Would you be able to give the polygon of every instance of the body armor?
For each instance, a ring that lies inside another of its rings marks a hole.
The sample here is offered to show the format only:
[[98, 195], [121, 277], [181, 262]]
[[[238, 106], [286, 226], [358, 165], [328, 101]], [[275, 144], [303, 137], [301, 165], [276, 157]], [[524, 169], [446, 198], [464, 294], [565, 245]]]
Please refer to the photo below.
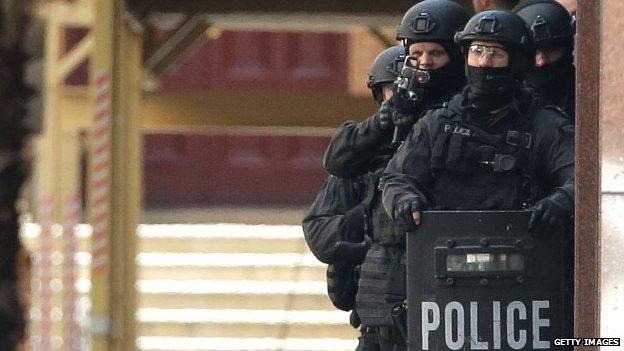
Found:
[[434, 209], [458, 209], [462, 210], [481, 209], [517, 209], [526, 208], [538, 198], [537, 190], [533, 185], [530, 163], [529, 151], [534, 144], [530, 117], [539, 104], [535, 102], [529, 113], [515, 115], [513, 127], [497, 133], [490, 133], [467, 121], [466, 115], [471, 107], [461, 106], [465, 102], [463, 95], [456, 95], [438, 117], [430, 133], [436, 138], [432, 140], [431, 159], [431, 169], [436, 178], [436, 182], [432, 192], [432, 204]]

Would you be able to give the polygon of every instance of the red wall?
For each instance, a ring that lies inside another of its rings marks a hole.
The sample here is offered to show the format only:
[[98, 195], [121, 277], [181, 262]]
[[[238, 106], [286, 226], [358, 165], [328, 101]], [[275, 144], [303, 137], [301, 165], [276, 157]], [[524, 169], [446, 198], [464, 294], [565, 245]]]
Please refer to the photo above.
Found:
[[274, 32], [254, 31], [224, 31], [218, 39], [207, 39], [199, 47], [185, 55], [177, 67], [171, 68], [163, 78], [163, 91], [206, 90], [214, 89], [227, 90], [240, 90], [259, 89], [275, 91], [344, 91], [348, 88], [347, 67], [348, 52], [346, 35], [337, 33]]
[[[326, 175], [322, 167], [322, 156], [329, 140], [328, 136], [281, 135], [261, 133], [199, 134], [166, 133], [145, 135], [145, 198], [147, 206], [219, 204], [257, 204], [308, 205], [312, 202]], [[185, 91], [226, 91], [237, 92], [251, 90], [302, 92], [345, 92], [348, 86], [347, 69], [348, 52], [346, 35], [337, 33], [274, 32], [252, 31], [225, 31], [216, 39], [207, 39], [196, 48], [185, 55], [177, 65], [163, 75], [162, 93]], [[297, 109], [296, 100], [288, 108]], [[262, 103], [270, 104], [275, 103], [268, 99]], [[293, 113], [293, 119], [301, 117]]]
[[[348, 62], [347, 35], [340, 33], [326, 33], [271, 31], [225, 31], [216, 39], [206, 39], [196, 48], [185, 54], [176, 65], [168, 70], [163, 77], [163, 92], [198, 90], [243, 90], [258, 89], [275, 91], [345, 91], [348, 86], [347, 66]], [[89, 29], [85, 27], [70, 27], [65, 30], [63, 54], [67, 53], [89, 33]], [[65, 83], [71, 86], [83, 86], [88, 84], [89, 60], [87, 59], [70, 73]]]
[[308, 205], [312, 203], [327, 174], [322, 167], [322, 157], [329, 141], [329, 136], [270, 135], [257, 133], [239, 134], [177, 134], [149, 134], [145, 136], [144, 173], [146, 206], [167, 206], [178, 205], [187, 206], [213, 204], [234, 204], [238, 205], [253, 204]]
[[[62, 52], [63, 55], [69, 52], [85, 37], [86, 37], [90, 30], [88, 27], [67, 27], [64, 31], [64, 44]], [[65, 84], [69, 86], [84, 86], [88, 85], [89, 75], [89, 59], [87, 58], [82, 62], [71, 72], [70, 72], [65, 80]]]

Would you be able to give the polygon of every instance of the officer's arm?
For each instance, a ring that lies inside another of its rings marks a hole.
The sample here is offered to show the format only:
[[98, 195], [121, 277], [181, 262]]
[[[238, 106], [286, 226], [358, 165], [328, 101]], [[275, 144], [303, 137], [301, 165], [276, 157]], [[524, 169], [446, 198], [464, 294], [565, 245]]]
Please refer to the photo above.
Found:
[[361, 202], [364, 194], [362, 186], [354, 180], [338, 178], [330, 175], [319, 192], [315, 201], [304, 218], [302, 223], [305, 239], [313, 254], [321, 261], [328, 264], [335, 263], [338, 256], [336, 252], [341, 242], [348, 242], [359, 243], [364, 242], [365, 228], [365, 215], [364, 208]]
[[395, 219], [396, 208], [399, 203], [409, 201], [416, 201], [426, 204], [428, 191], [431, 187], [433, 183], [433, 178], [431, 174], [430, 162], [431, 156], [431, 145], [429, 133], [429, 124], [431, 117], [427, 115], [415, 124], [405, 142], [398, 150], [389, 163], [384, 173], [381, 183], [383, 194], [382, 198], [384, 207], [391, 218]]
[[332, 138], [324, 156], [323, 165], [328, 172], [333, 175], [346, 178], [366, 173], [370, 164], [378, 149], [390, 141], [392, 130], [391, 128], [384, 130], [380, 128], [374, 115], [359, 123], [348, 121], [343, 124]]
[[575, 154], [574, 127], [572, 123], [561, 114], [557, 114], [554, 116], [550, 116], [552, 123], [542, 125], [545, 133], [541, 134], [543, 154], [545, 156], [542, 161], [548, 177], [551, 184], [555, 184], [557, 188], [565, 191], [574, 199], [575, 165]]
[[536, 203], [528, 225], [536, 235], [542, 235], [550, 232], [560, 224], [569, 221], [574, 214], [574, 201], [575, 197], [574, 184], [575, 180], [574, 171], [575, 150], [574, 146], [574, 128], [569, 121], [564, 120], [563, 115], [556, 114], [552, 116], [537, 116], [536, 130], [537, 143], [538, 167], [545, 170], [548, 183], [555, 185], [550, 194]]

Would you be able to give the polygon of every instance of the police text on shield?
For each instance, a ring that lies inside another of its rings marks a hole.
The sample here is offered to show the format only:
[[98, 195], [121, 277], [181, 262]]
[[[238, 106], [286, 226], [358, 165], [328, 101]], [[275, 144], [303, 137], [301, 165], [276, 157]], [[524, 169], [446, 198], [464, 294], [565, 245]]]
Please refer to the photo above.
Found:
[[[451, 301], [446, 304], [442, 311], [437, 302], [421, 302], [422, 350], [429, 350], [430, 334], [437, 332], [440, 327], [444, 329], [446, 347], [452, 350], [464, 349], [466, 340], [465, 325], [469, 322], [470, 334], [470, 349], [477, 350], [501, 349], [501, 345], [504, 340], [513, 350], [521, 350], [526, 347], [533, 350], [550, 348], [550, 341], [540, 339], [540, 331], [550, 326], [550, 319], [539, 317], [545, 315], [550, 305], [549, 300], [536, 300], [531, 302], [529, 307], [520, 301], [513, 301], [502, 307], [500, 301], [492, 301], [492, 316], [478, 316], [478, 303], [474, 301], [470, 302], [469, 306], [465, 306], [457, 301]], [[492, 318], [492, 340], [480, 340], [478, 333], [479, 318]], [[516, 327], [516, 321], [527, 320], [528, 309], [531, 314], [532, 340], [528, 340], [527, 331]], [[502, 336], [501, 323], [506, 323], [506, 333]], [[506, 313], [505, 320], [501, 319], [501, 312], [503, 308]], [[453, 330], [457, 331], [454, 336]]]

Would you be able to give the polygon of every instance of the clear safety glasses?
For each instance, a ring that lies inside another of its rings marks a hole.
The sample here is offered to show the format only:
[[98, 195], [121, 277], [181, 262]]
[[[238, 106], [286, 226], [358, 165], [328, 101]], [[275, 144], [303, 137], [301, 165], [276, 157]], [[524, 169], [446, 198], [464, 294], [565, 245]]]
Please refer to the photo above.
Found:
[[469, 50], [469, 54], [475, 55], [481, 58], [485, 55], [489, 55], [493, 59], [503, 59], [508, 58], [508, 52], [503, 49], [499, 47], [488, 46], [477, 44], [473, 44], [468, 47]]

